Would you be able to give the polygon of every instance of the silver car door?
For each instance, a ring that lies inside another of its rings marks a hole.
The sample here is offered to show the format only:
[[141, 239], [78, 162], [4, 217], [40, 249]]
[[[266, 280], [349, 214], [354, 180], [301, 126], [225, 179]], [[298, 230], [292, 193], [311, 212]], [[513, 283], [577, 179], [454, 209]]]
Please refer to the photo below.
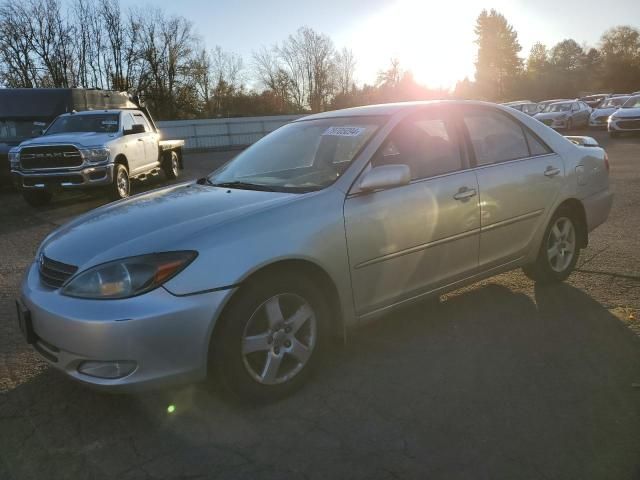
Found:
[[372, 159], [371, 166], [397, 163], [409, 165], [412, 173], [411, 184], [386, 190], [366, 193], [356, 190], [349, 195], [345, 203], [345, 222], [355, 304], [358, 314], [367, 313], [421, 294], [466, 275], [477, 268], [479, 240], [479, 222], [478, 187], [475, 172], [469, 171], [453, 121], [437, 109], [406, 120], [396, 127], [378, 153]]
[[479, 263], [481, 268], [485, 269], [520, 259], [528, 250], [538, 228], [544, 228], [545, 213], [554, 202], [560, 191], [564, 174], [564, 167], [561, 157], [552, 151], [541, 139], [510, 115], [494, 109], [475, 107], [465, 111], [464, 120], [477, 164], [476, 170], [480, 192], [481, 224]]

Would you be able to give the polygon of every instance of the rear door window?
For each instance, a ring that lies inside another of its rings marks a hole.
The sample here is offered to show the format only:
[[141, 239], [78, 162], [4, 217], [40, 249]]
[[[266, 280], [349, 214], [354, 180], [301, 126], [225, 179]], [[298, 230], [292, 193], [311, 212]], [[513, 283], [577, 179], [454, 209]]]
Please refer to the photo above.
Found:
[[523, 129], [519, 123], [503, 114], [487, 109], [478, 109], [464, 113], [463, 120], [468, 132], [475, 155], [477, 164], [479, 166], [519, 159], [529, 157], [530, 153]]

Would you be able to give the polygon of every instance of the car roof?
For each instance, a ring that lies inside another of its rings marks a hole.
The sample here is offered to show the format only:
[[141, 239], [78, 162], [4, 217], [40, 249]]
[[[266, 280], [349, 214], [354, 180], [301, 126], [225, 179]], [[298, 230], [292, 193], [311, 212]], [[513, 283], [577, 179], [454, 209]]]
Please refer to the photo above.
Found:
[[370, 105], [323, 112], [309, 115], [294, 121], [302, 121], [320, 119], [341, 117], [372, 116], [391, 116], [403, 112], [410, 112], [415, 110], [419, 110], [423, 107], [430, 105], [471, 105], [501, 107], [503, 106], [494, 103], [470, 100], [433, 100], [431, 101], [421, 101], [401, 102], [384, 104]]
[[518, 101], [514, 101], [503, 103], [502, 105], [508, 106], [519, 105], [536, 104], [537, 103], [529, 100], [520, 100]]
[[76, 116], [80, 115], [80, 116], [96, 114], [118, 114], [124, 111], [138, 111], [138, 109], [106, 109], [104, 110], [90, 110], [74, 112], [65, 113], [59, 116]]

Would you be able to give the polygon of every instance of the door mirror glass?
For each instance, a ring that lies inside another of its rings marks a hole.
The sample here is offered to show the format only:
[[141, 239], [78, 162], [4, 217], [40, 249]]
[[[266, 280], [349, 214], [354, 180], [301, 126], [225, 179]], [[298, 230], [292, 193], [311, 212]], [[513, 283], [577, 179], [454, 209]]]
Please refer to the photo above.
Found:
[[124, 130], [123, 133], [125, 135], [129, 135], [136, 134], [145, 133], [145, 129], [144, 125], [140, 124], [133, 124], [131, 128], [132, 129]]
[[363, 177], [359, 186], [362, 191], [370, 191], [381, 190], [409, 184], [411, 177], [410, 169], [407, 165], [399, 164], [386, 165], [375, 167], [368, 171]]

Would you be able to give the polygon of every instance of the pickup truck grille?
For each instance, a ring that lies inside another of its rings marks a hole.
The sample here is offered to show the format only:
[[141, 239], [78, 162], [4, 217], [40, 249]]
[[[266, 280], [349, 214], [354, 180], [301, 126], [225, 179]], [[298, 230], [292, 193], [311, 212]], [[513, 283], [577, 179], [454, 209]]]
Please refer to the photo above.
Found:
[[70, 145], [61, 145], [57, 146], [49, 146], [27, 147], [21, 149], [20, 156], [20, 161], [22, 168], [27, 170], [36, 169], [67, 168], [71, 168], [81, 166], [83, 162], [82, 157], [78, 149]]
[[53, 260], [43, 255], [41, 255], [39, 262], [39, 270], [41, 281], [46, 285], [52, 288], [59, 288], [77, 271], [78, 267]]

